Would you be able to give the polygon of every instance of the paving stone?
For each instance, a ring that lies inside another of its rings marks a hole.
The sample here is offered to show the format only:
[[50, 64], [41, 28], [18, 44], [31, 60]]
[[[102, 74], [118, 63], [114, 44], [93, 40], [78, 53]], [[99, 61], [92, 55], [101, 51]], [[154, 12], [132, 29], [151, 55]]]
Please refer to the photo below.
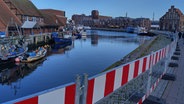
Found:
[[184, 104], [184, 74], [183, 76], [184, 72], [183, 70], [184, 64], [183, 65], [184, 61], [184, 45], [182, 44], [183, 42], [183, 40], [180, 40], [178, 44], [180, 48], [181, 52], [180, 58], [178, 62], [178, 69], [177, 67], [174, 73], [176, 77], [176, 80], [174, 82], [170, 81], [169, 82], [167, 88], [166, 88], [164, 93], [163, 94], [162, 98], [164, 98], [165, 99], [167, 104]]

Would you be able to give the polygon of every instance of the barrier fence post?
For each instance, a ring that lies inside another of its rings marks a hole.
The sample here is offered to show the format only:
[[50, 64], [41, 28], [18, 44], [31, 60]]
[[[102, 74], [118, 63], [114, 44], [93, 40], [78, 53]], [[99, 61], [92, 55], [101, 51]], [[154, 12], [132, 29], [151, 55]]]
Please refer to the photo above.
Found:
[[166, 50], [165, 63], [165, 68], [164, 66], [165, 70], [164, 68], [164, 75], [167, 71], [167, 68], [169, 59], [171, 58], [170, 53], [169, 54], [168, 50], [166, 46]]
[[79, 75], [77, 75], [76, 78], [76, 87], [75, 100], [75, 104], [80, 104], [79, 100], [80, 102], [80, 91], [81, 93], [80, 88], [81, 84], [81, 80]]
[[85, 73], [84, 76], [83, 90], [82, 92], [83, 96], [82, 94], [82, 104], [86, 104], [87, 99], [87, 95], [88, 81], [88, 74]]
[[154, 59], [153, 61], [153, 56], [154, 52], [152, 50], [151, 55], [151, 59], [149, 60], [151, 60], [150, 64], [151, 62], [150, 67], [150, 68], [148, 76], [148, 81], [147, 88], [146, 92], [149, 92], [151, 85], [152, 71], [153, 63]]

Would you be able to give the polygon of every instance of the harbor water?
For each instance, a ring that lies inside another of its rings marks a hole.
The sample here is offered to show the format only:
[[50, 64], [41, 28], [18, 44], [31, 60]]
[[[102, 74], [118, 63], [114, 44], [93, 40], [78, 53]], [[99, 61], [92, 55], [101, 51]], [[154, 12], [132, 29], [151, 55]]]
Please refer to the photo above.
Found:
[[1, 64], [0, 81], [0, 103], [12, 100], [42, 91], [59, 86], [72, 82], [74, 82], [77, 74], [80, 75], [87, 73], [91, 77], [102, 72], [106, 68], [115, 62], [121, 59], [143, 43], [144, 40], [149, 38], [140, 37], [135, 34], [131, 34], [122, 32], [114, 32], [102, 31], [94, 30], [96, 31], [89, 30], [91, 31], [87, 31], [87, 37], [80, 39], [74, 39], [71, 45], [66, 46], [60, 45], [51, 45], [49, 49], [46, 57], [38, 61], [31, 63], [9, 63], [9, 62]]

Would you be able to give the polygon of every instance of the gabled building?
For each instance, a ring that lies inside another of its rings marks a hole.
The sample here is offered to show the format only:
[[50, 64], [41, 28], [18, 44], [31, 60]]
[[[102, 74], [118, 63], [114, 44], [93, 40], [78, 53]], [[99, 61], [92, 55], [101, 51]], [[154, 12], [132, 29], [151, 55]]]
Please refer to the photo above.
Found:
[[[25, 35], [36, 34], [46, 32], [51, 32], [57, 29], [61, 26], [65, 26], [66, 24], [66, 20], [65, 13], [64, 11], [52, 10], [51, 9], [43, 10], [43, 13], [35, 7], [35, 5], [30, 1], [32, 0], [0, 0], [0, 31], [4, 31], [9, 32], [9, 35], [11, 35], [10, 31], [12, 31], [14, 35], [15, 34], [19, 34], [21, 33]], [[53, 22], [54, 24], [55, 27], [53, 27]], [[17, 32], [21, 31], [20, 32], [20, 33]]]
[[6, 4], [3, 0], [0, 0], [0, 31], [7, 31], [8, 29], [8, 27], [14, 27], [14, 25], [12, 23], [13, 21], [16, 22], [17, 25], [21, 26], [21, 22], [18, 17], [11, 12], [11, 10]]
[[44, 18], [45, 27], [43, 31], [44, 32], [50, 32], [61, 29], [64, 27], [62, 26], [66, 26], [67, 18], [65, 16], [65, 11], [56, 10], [52, 9], [40, 9], [40, 11], [42, 14]]
[[184, 31], [184, 16], [182, 12], [177, 8], [176, 8], [173, 6], [172, 5], [170, 9], [167, 10], [169, 11], [165, 13], [160, 19], [160, 28], [161, 30], [172, 31]]
[[[12, 21], [10, 22], [14, 22], [15, 25], [16, 23], [23, 35], [24, 34], [34, 34], [42, 32], [40, 28], [44, 26], [44, 20], [42, 14], [40, 12], [34, 5], [30, 0], [2, 0], [6, 5], [10, 11], [9, 13], [13, 13], [11, 14], [17, 17], [16, 18], [22, 23], [20, 24], [18, 24], [15, 22], [17, 21]], [[8, 29], [11, 30], [16, 30], [17, 28], [18, 27], [14, 28], [16, 27], [12, 27]]]

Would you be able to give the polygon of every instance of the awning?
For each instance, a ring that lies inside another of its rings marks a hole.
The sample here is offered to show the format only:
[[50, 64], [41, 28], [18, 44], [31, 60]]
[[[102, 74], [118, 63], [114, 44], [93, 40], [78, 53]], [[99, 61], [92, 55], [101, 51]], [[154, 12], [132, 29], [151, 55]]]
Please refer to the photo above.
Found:
[[1, 32], [0, 30], [0, 37], [5, 37], [6, 36], [6, 32]]
[[23, 25], [22, 24], [22, 28], [33, 28], [36, 24], [38, 22], [29, 21], [25, 21]]

